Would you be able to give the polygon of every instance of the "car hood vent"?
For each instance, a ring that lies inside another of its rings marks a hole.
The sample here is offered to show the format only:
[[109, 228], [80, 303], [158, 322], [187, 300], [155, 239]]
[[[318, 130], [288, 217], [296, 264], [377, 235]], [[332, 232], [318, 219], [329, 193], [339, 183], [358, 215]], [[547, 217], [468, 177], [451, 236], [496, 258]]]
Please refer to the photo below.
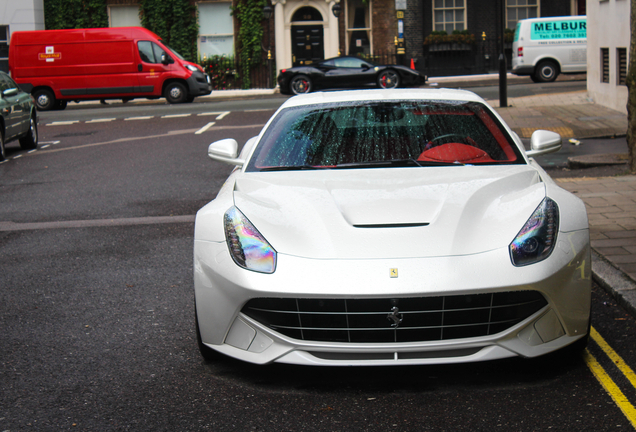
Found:
[[352, 225], [356, 228], [407, 228], [427, 226], [430, 224], [428, 223], [402, 223], [390, 224], [360, 224]]

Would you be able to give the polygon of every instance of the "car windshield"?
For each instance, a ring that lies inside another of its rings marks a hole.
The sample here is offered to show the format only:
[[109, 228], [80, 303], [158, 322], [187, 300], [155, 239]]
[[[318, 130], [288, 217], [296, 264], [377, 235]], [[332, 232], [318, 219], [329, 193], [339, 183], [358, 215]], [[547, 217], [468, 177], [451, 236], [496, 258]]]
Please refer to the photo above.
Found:
[[454, 101], [393, 101], [389, 102], [358, 102], [291, 107], [281, 111], [266, 130], [247, 167], [246, 171], [261, 171], [339, 168], [366, 168], [387, 167], [525, 163], [517, 147], [496, 117], [481, 103]]

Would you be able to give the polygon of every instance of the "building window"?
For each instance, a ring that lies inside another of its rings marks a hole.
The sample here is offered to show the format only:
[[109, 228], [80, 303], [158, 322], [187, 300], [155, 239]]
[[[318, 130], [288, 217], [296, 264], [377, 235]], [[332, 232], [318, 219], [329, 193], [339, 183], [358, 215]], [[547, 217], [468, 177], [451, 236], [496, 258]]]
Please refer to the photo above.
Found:
[[609, 83], [609, 48], [601, 48], [601, 82], [604, 83]]
[[141, 22], [139, 16], [139, 7], [136, 5], [132, 6], [109, 6], [109, 23], [110, 27], [141, 27]]
[[434, 0], [433, 7], [433, 27], [435, 31], [445, 31], [450, 34], [454, 30], [464, 30], [466, 27], [466, 21], [465, 4], [464, 0]]
[[221, 55], [232, 56], [234, 53], [234, 41], [233, 18], [231, 15], [231, 2], [221, 2], [217, 3], [198, 3], [199, 23], [199, 53], [202, 58], [207, 58], [216, 55]]
[[0, 25], [0, 70], [9, 73], [8, 55], [9, 57], [9, 26], [4, 26]]
[[371, 1], [367, 1], [368, 5], [365, 5], [362, 0], [347, 0], [346, 21], [347, 27], [348, 55], [364, 54], [368, 55], [372, 52], [371, 35], [372, 28], [371, 17]]
[[510, 29], [515, 29], [518, 21], [520, 20], [538, 17], [538, 4], [537, 0], [507, 0], [506, 15], [506, 27]]
[[627, 62], [627, 52], [626, 48], [617, 48], [617, 84], [625, 86], [626, 84]]

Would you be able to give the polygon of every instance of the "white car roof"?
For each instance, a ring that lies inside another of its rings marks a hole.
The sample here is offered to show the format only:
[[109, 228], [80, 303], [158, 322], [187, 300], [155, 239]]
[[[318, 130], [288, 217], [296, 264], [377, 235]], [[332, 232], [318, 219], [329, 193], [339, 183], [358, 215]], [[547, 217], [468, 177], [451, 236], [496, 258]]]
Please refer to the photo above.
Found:
[[295, 96], [287, 100], [281, 107], [282, 108], [328, 103], [364, 101], [423, 100], [443, 100], [481, 102], [486, 103], [483, 99], [474, 93], [466, 90], [444, 89], [376, 89], [344, 91], [318, 92]]

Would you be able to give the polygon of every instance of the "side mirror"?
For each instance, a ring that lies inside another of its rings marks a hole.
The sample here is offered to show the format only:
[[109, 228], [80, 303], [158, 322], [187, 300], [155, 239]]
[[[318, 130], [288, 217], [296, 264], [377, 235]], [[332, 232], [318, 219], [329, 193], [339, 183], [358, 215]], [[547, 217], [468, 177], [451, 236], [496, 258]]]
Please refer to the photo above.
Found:
[[209, 145], [208, 150], [208, 155], [211, 159], [220, 161], [231, 165], [244, 166], [245, 160], [238, 158], [238, 144], [236, 140], [232, 139], [222, 139], [224, 140], [217, 141]]
[[164, 52], [161, 55], [161, 63], [165, 65], [175, 62]]
[[17, 96], [19, 92], [20, 91], [16, 88], [9, 88], [11, 89], [7, 89], [2, 92], [3, 97], [10, 97]]
[[530, 142], [531, 149], [526, 152], [527, 156], [532, 157], [555, 152], [561, 149], [562, 143], [562, 137], [557, 133], [544, 130], [537, 130], [532, 134]]

